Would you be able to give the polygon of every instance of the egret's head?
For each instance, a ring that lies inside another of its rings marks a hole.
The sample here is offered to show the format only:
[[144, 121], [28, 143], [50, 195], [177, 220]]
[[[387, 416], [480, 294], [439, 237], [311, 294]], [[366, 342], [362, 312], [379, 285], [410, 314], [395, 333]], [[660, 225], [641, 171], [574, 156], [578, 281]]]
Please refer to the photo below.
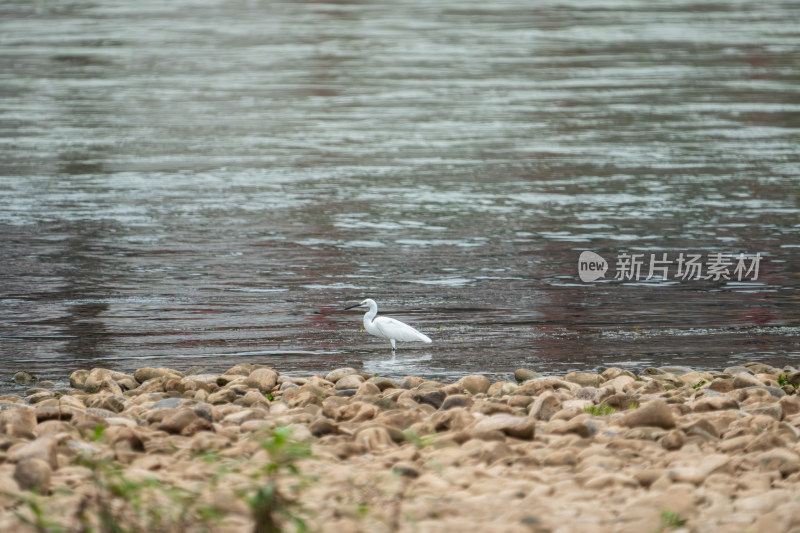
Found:
[[367, 298], [356, 304], [345, 308], [345, 310], [347, 310], [355, 308], [363, 308], [377, 306], [376, 302], [374, 300]]

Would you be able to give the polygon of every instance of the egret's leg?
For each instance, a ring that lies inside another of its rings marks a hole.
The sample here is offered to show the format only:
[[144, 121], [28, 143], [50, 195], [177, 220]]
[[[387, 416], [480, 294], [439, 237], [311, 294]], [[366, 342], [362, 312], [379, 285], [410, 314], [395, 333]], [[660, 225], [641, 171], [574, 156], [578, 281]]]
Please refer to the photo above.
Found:
[[395, 354], [396, 350], [396, 343], [395, 339], [391, 338], [390, 341], [391, 342], [393, 355]]

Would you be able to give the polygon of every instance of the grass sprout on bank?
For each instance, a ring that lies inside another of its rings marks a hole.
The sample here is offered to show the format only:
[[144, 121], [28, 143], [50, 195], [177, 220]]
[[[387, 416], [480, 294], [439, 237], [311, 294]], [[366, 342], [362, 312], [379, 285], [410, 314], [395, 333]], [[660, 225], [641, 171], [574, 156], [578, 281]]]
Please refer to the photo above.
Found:
[[779, 374], [777, 378], [777, 382], [780, 387], [785, 387], [783, 386], [791, 385], [794, 389], [798, 389], [798, 385], [797, 384], [793, 384], [790, 382], [785, 374], [781, 373], [782, 374]]
[[597, 406], [590, 406], [584, 408], [584, 412], [594, 416], [604, 416], [612, 414], [615, 412], [614, 408], [603, 403], [602, 403]]
[[675, 511], [668, 509], [662, 509], [660, 514], [661, 518], [662, 526], [665, 528], [675, 528], [680, 527], [686, 524], [687, 519], [683, 518]]
[[[15, 515], [21, 527], [41, 533], [58, 533], [75, 530], [88, 533], [169, 533], [177, 531], [214, 531], [229, 512], [216, 505], [213, 496], [219, 490], [230, 490], [225, 478], [231, 475], [239, 482], [232, 496], [246, 502], [256, 533], [308, 532], [304, 510], [300, 505], [296, 494], [310, 483], [309, 478], [301, 473], [296, 461], [311, 456], [308, 443], [291, 441], [292, 427], [280, 426], [267, 432], [259, 443], [269, 459], [256, 464], [248, 457], [224, 458], [216, 451], [202, 453], [203, 463], [208, 466], [208, 474], [200, 481], [168, 481], [156, 472], [150, 477], [135, 476], [126, 471], [127, 465], [117, 461], [112, 453], [103, 453], [98, 449], [82, 451], [74, 460], [75, 465], [86, 467], [92, 472], [86, 482], [73, 489], [62, 489], [51, 494], [32, 492], [6, 495], [16, 502]], [[78, 498], [77, 510], [65, 517], [61, 508], [64, 493]], [[86, 439], [101, 444], [105, 437], [105, 429], [99, 425]]]
[[305, 511], [297, 500], [278, 489], [278, 478], [286, 473], [297, 480], [294, 489], [302, 488], [307, 482], [296, 465], [296, 461], [310, 456], [310, 449], [307, 443], [290, 441], [292, 427], [280, 426], [272, 430], [267, 438], [261, 441], [261, 445], [271, 460], [252, 475], [257, 480], [260, 486], [241, 495], [249, 505], [255, 520], [255, 533], [280, 533], [286, 530], [283, 523], [290, 523], [297, 532], [307, 532], [308, 528], [304, 518]]

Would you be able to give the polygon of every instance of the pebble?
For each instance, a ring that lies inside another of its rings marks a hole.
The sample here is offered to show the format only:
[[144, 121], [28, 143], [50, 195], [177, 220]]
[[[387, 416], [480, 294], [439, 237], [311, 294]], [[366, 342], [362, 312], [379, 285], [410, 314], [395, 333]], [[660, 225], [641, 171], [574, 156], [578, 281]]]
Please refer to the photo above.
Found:
[[172, 376], [180, 378], [183, 377], [183, 374], [170, 368], [157, 368], [143, 367], [145, 368], [140, 368], [133, 373], [133, 377], [137, 382], [142, 383], [149, 380], [166, 376]]
[[89, 374], [89, 370], [81, 369], [74, 371], [70, 374], [70, 386], [74, 388], [80, 389], [84, 389], [86, 380]]
[[38, 458], [43, 460], [53, 469], [57, 468], [58, 464], [57, 455], [58, 440], [53, 436], [49, 435], [43, 435], [28, 443], [10, 449], [7, 458], [9, 462], [14, 463], [33, 458]]
[[708, 388], [717, 392], [723, 393], [727, 393], [733, 390], [733, 380], [729, 378], [715, 378], [708, 384]]
[[333, 380], [329, 380], [335, 382], [335, 390], [339, 391], [343, 390], [352, 389], [358, 389], [365, 380], [361, 375], [353, 373], [355, 374], [349, 374], [340, 378]]
[[505, 414], [496, 414], [479, 421], [474, 428], [476, 432], [500, 431], [510, 437], [521, 439], [529, 440], [533, 439], [535, 431], [535, 422], [528, 417], [513, 416]]
[[357, 389], [356, 394], [360, 396], [377, 396], [381, 393], [381, 389], [373, 383], [369, 382], [362, 382]]
[[225, 371], [223, 375], [234, 376], [246, 377], [250, 375], [255, 369], [254, 365], [250, 363], [238, 363], [229, 369]]
[[213, 393], [209, 394], [207, 401], [210, 404], [224, 404], [233, 402], [236, 398], [236, 392], [229, 388], [223, 388]]
[[183, 408], [176, 411], [163, 419], [161, 423], [156, 426], [160, 430], [175, 434], [180, 434], [188, 427], [200, 417], [190, 408]]
[[412, 463], [406, 462], [398, 462], [393, 465], [391, 469], [392, 472], [398, 475], [411, 478], [417, 478], [420, 476], [420, 472], [418, 468]]
[[459, 380], [458, 384], [461, 389], [472, 395], [487, 392], [491, 384], [489, 379], [483, 375], [468, 375]]
[[543, 464], [547, 466], [575, 466], [578, 462], [578, 457], [575, 450], [567, 449], [558, 449], [549, 453], [544, 457]]
[[669, 429], [675, 426], [675, 418], [672, 408], [662, 399], [655, 399], [641, 405], [637, 408], [629, 410], [620, 420], [621, 424], [631, 427], [642, 426], [657, 426], [665, 429]]
[[779, 472], [781, 476], [786, 477], [800, 471], [800, 458], [797, 453], [785, 448], [774, 448], [774, 449], [757, 454], [752, 458], [762, 470], [773, 472]]
[[733, 380], [733, 388], [737, 389], [749, 387], [760, 387], [765, 384], [760, 381], [754, 376], [747, 372], [741, 372], [736, 374]]
[[580, 415], [564, 422], [563, 419], [557, 419], [559, 423], [554, 422], [548, 425], [548, 429], [551, 433], [559, 435], [569, 434], [572, 433], [584, 438], [588, 438], [596, 433], [597, 429], [588, 419], [588, 415]]
[[538, 420], [549, 421], [551, 417], [561, 410], [562, 406], [562, 400], [553, 391], [547, 391], [535, 397], [537, 398], [530, 405], [528, 412], [530, 416]]
[[320, 437], [326, 435], [337, 434], [339, 430], [338, 424], [324, 417], [320, 417], [312, 422], [309, 426], [309, 429], [312, 435], [316, 437]]
[[50, 486], [52, 470], [47, 461], [37, 457], [33, 457], [24, 459], [18, 462], [14, 469], [13, 477], [20, 489], [28, 491], [33, 490], [41, 493], [49, 491]]
[[37, 415], [35, 409], [22, 405], [11, 404], [0, 409], [0, 434], [12, 437], [28, 437], [32, 436], [37, 424]]
[[270, 393], [275, 388], [279, 376], [278, 372], [270, 368], [260, 368], [252, 371], [249, 375], [247, 381], [248, 386], [256, 388], [262, 393]]
[[36, 376], [29, 372], [19, 371], [14, 374], [13, 378], [14, 382], [20, 385], [32, 385], [37, 381]]
[[412, 398], [417, 402], [421, 404], [426, 404], [431, 406], [435, 409], [439, 409], [442, 405], [446, 397], [446, 393], [440, 390], [429, 390], [427, 391], [419, 392], [412, 395]]
[[522, 383], [529, 380], [538, 378], [542, 377], [542, 375], [532, 370], [528, 369], [518, 369], [514, 371], [514, 377], [517, 382]]
[[582, 387], [598, 387], [607, 380], [598, 374], [579, 372], [570, 372], [563, 377], [565, 381], [578, 384]]
[[735, 400], [726, 395], [704, 397], [690, 404], [691, 409], [695, 412], [700, 413], [704, 412], [739, 408], [739, 403]]
[[326, 380], [332, 383], [336, 383], [338, 381], [342, 378], [349, 375], [357, 374], [357, 370], [353, 368], [349, 367], [342, 368], [336, 369], [328, 373], [325, 377]]
[[366, 381], [375, 385], [382, 391], [389, 389], [397, 389], [401, 388], [400, 383], [392, 379], [384, 377], [375, 376]]
[[682, 431], [678, 429], [673, 429], [666, 433], [660, 440], [661, 446], [665, 449], [671, 451], [678, 450], [683, 447], [686, 440], [686, 434]]
[[502, 382], [496, 382], [491, 384], [489, 388], [486, 392], [486, 395], [490, 397], [500, 397], [509, 395], [514, 394], [518, 387], [518, 385], [514, 383], [500, 381]]
[[612, 367], [604, 370], [601, 374], [602, 377], [607, 380], [612, 380], [620, 376], [627, 376], [633, 379], [637, 378], [632, 372], [616, 367]]
[[401, 380], [400, 387], [407, 390], [413, 389], [417, 387], [423, 383], [424, 379], [420, 377], [416, 376], [406, 376]]
[[444, 411], [455, 408], [460, 407], [470, 408], [475, 402], [467, 395], [459, 394], [455, 394], [446, 397], [439, 408]]

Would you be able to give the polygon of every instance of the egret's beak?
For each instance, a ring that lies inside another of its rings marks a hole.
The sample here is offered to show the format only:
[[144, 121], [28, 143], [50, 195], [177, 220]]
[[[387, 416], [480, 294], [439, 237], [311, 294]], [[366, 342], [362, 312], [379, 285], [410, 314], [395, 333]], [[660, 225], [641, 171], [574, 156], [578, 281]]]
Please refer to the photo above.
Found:
[[347, 310], [359, 307], [363, 306], [362, 305], [360, 302], [359, 304], [357, 304], [344, 308], [344, 310]]

